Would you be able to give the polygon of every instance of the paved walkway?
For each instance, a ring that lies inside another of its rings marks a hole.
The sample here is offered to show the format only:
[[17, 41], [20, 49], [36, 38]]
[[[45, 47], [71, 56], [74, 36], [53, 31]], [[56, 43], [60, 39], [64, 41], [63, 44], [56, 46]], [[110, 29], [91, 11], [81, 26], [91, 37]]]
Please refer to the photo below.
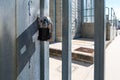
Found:
[[120, 80], [120, 35], [118, 36], [117, 36], [113, 42], [107, 47], [106, 51], [106, 55], [104, 56], [106, 56], [105, 63], [106, 64], [105, 67], [105, 76], [106, 74], [105, 80]]
[[[120, 61], [119, 63], [120, 59], [120, 36], [117, 36], [112, 42], [106, 49], [105, 60], [105, 80], [120, 80]], [[83, 62], [73, 61], [72, 66], [72, 80], [94, 80], [94, 65], [92, 64], [88, 64]], [[50, 60], [50, 80], [62, 80], [61, 77], [62, 79], [61, 72], [61, 59], [57, 57], [51, 57]]]
[[[72, 80], [93, 80], [93, 69], [94, 69], [92, 64], [88, 64], [83, 62], [73, 61], [72, 66]], [[50, 80], [62, 80], [61, 77], [62, 79], [61, 66], [61, 59], [57, 58], [50, 58]]]

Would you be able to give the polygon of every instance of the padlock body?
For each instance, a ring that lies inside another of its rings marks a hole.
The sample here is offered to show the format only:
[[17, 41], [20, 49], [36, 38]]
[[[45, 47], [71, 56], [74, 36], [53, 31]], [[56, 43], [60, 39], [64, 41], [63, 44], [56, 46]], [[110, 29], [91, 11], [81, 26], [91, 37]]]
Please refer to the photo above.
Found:
[[38, 40], [42, 41], [46, 41], [50, 39], [51, 37], [51, 35], [49, 31], [49, 28], [39, 28], [39, 33]]

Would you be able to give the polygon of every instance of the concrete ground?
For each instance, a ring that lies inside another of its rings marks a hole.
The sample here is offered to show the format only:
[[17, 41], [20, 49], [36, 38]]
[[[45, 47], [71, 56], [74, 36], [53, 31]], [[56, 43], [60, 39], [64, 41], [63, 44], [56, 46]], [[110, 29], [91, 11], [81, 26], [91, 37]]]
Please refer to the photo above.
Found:
[[[73, 61], [72, 66], [72, 80], [93, 80], [93, 76], [94, 78], [93, 73], [94, 65], [92, 64], [85, 63], [83, 62]], [[61, 68], [62, 70], [61, 66], [62, 62], [61, 64], [61, 59], [56, 57], [52, 58], [50, 58], [50, 80], [63, 80], [61, 79], [62, 77]]]
[[[120, 59], [120, 35], [118, 35], [106, 49], [105, 58], [105, 80], [120, 80], [120, 61], [119, 63]], [[72, 80], [94, 80], [94, 64], [90, 64], [78, 61], [73, 61], [72, 64]], [[61, 58], [55, 57], [50, 57], [50, 80], [62, 80], [61, 77], [62, 79], [61, 66]]]
[[107, 47], [105, 57], [106, 55], [105, 60], [105, 80], [120, 80], [120, 61], [119, 63], [120, 59], [120, 31], [117, 33], [119, 34], [109, 46]]

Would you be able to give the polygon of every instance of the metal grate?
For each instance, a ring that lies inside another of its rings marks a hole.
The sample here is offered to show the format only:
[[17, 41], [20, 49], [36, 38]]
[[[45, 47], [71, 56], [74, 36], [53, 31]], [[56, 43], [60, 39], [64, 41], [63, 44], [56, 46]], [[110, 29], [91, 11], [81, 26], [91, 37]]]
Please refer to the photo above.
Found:
[[81, 47], [74, 50], [77, 51], [89, 53], [93, 53], [94, 51], [94, 49], [87, 48]]

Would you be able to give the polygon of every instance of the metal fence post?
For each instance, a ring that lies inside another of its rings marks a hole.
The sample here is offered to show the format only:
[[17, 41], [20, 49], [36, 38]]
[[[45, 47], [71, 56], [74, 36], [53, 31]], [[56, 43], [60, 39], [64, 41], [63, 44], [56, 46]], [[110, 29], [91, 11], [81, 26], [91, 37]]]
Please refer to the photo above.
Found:
[[[47, 41], [40, 41], [40, 80], [49, 80], [49, 42]], [[49, 0], [40, 0], [40, 16], [49, 16]]]
[[62, 8], [63, 6], [62, 11], [62, 80], [71, 80], [71, 61], [72, 63], [71, 58], [71, 10], [72, 12], [71, 8], [72, 9], [71, 5], [72, 7], [71, 2], [73, 1], [69, 0], [62, 0]]
[[106, 29], [105, 24], [105, 0], [94, 0], [95, 6], [94, 5], [95, 9], [95, 12], [94, 10], [95, 14], [95, 30], [94, 28], [95, 32], [95, 52], [94, 67], [95, 68], [94, 75], [94, 80], [104, 80], [104, 62], [105, 48], [105, 41], [106, 37], [105, 39], [106, 34], [105, 33]]

